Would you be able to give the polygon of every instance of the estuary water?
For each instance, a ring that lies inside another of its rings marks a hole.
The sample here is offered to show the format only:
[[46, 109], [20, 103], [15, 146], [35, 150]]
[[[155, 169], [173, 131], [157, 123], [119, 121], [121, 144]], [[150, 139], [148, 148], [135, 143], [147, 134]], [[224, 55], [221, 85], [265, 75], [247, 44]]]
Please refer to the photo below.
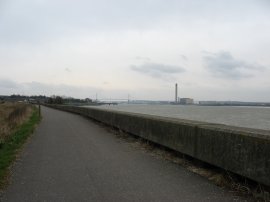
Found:
[[188, 106], [180, 105], [158, 105], [136, 104], [121, 104], [117, 105], [108, 105], [98, 106], [97, 108], [107, 109], [121, 111], [139, 113], [144, 114], [157, 115], [159, 116], [193, 120], [213, 123], [217, 123], [235, 126], [268, 130], [270, 130], [270, 107], [257, 107], [235, 106], [202, 106], [192, 105]]

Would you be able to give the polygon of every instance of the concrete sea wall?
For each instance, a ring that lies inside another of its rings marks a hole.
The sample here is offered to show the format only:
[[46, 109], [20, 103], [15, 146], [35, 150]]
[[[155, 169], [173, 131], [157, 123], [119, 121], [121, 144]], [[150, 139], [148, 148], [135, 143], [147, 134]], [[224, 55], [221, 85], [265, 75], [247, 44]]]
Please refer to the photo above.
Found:
[[52, 107], [62, 110], [79, 114], [120, 129], [126, 132], [139, 136], [143, 138], [193, 157], [200, 160], [251, 179], [263, 184], [270, 186], [270, 131], [251, 129], [215, 124], [193, 121], [147, 115], [124, 112], [111, 111], [95, 108], [71, 107], [72, 106], [49, 105]]

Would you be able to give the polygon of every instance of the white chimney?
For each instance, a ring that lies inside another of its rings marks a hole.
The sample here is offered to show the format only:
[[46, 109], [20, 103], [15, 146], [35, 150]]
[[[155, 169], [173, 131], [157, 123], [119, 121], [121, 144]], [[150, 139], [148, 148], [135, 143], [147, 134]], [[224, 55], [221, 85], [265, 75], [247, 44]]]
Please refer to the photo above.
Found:
[[175, 87], [175, 103], [179, 102], [178, 101], [178, 84], [176, 82]]

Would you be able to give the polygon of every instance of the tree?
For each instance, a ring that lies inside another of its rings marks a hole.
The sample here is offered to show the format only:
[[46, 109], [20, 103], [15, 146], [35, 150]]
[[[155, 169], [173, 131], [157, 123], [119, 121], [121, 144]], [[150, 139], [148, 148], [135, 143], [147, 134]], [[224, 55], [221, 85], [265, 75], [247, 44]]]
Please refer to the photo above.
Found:
[[59, 96], [56, 96], [55, 100], [55, 104], [63, 104], [63, 98]]
[[64, 102], [63, 98], [59, 96], [53, 96], [49, 98], [47, 102], [49, 104], [63, 104]]

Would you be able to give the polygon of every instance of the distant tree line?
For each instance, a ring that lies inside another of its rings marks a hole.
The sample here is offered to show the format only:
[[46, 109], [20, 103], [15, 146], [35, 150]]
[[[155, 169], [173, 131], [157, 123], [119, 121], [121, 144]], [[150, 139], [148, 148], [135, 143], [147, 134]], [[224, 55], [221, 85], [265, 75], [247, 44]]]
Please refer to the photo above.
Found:
[[8, 97], [13, 98], [19, 98], [30, 99], [28, 98], [35, 99], [44, 99], [48, 98], [44, 95], [35, 95], [29, 96], [17, 94], [13, 94]]
[[52, 96], [49, 97], [44, 95], [33, 95], [29, 96], [25, 95], [13, 94], [14, 95], [6, 96], [1, 96], [0, 94], [0, 102], [9, 101], [15, 102], [17, 101], [21, 101], [33, 103], [38, 103], [57, 104], [88, 104], [93, 102], [93, 100], [89, 98], [82, 99], [69, 97], [52, 95]]
[[58, 96], [52, 96], [54, 97], [50, 97], [47, 101], [48, 104], [64, 104], [64, 101], [62, 97]]
[[90, 99], [89, 98], [83, 99], [74, 98], [70, 97], [66, 97], [56, 96], [54, 95], [47, 99], [46, 103], [51, 104], [85, 104], [94, 102]]

